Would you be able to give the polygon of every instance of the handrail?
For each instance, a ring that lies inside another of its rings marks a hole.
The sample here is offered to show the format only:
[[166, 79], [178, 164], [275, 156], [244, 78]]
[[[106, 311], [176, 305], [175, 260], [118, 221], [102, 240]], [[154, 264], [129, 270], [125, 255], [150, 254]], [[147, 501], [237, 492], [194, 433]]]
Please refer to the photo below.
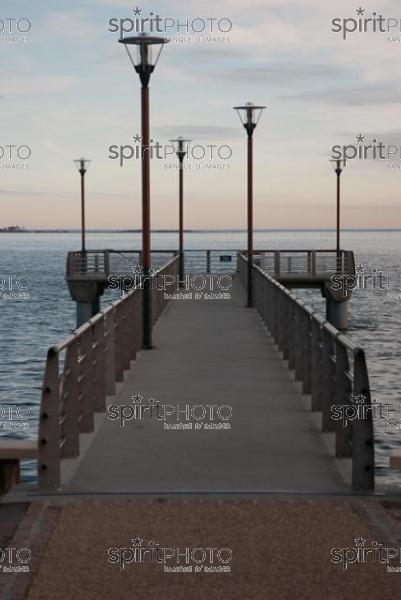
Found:
[[[290, 369], [294, 370], [296, 380], [302, 382], [303, 393], [311, 395], [311, 411], [322, 411], [322, 432], [333, 432], [335, 436], [335, 453], [337, 457], [352, 457], [352, 486], [354, 490], [374, 490], [374, 436], [370, 387], [364, 350], [358, 346], [324, 319], [303, 301], [295, 297], [293, 293], [259, 267], [253, 264], [253, 275], [254, 303], [282, 354], [284, 359], [288, 361]], [[363, 419], [358, 412], [357, 418], [349, 419], [346, 424], [339, 420], [333, 418], [337, 408], [344, 411], [348, 407], [355, 407], [363, 405]], [[247, 273], [247, 258], [238, 254], [238, 270], [241, 283], [245, 286]]]
[[[274, 272], [277, 278], [296, 277], [300, 275], [321, 280], [329, 278], [330, 273], [334, 274], [340, 272], [353, 274], [356, 270], [352, 251], [323, 249], [317, 250], [267, 250], [258, 249], [254, 251], [255, 260], [260, 261], [260, 265], [270, 272]], [[104, 281], [110, 274], [125, 273], [130, 272], [133, 266], [124, 265], [121, 260], [131, 260], [134, 255], [136, 262], [141, 263], [141, 250], [120, 250], [106, 249], [96, 250], [92, 250], [69, 252], [67, 259], [67, 276], [68, 280], [87, 278]], [[186, 249], [184, 253], [185, 269], [187, 273], [203, 271], [207, 273], [220, 272], [223, 267], [229, 269], [227, 262], [223, 262], [223, 255], [231, 255], [230, 262], [234, 265], [238, 251], [244, 254], [243, 250], [222, 248], [220, 249]], [[154, 263], [168, 255], [178, 255], [177, 250], [168, 249], [152, 250]]]
[[[38, 482], [41, 489], [53, 490], [59, 488], [61, 483], [60, 468], [61, 459], [79, 456], [79, 433], [94, 431], [94, 413], [104, 412], [106, 407], [106, 394], [114, 394], [116, 382], [123, 380], [124, 371], [128, 369], [142, 345], [142, 289], [137, 288], [115, 301], [57, 344], [48, 349], [46, 362], [39, 419], [38, 462]], [[152, 313], [152, 325], [157, 321], [169, 301], [169, 296], [156, 286], [153, 292]], [[178, 275], [178, 257], [174, 257], [151, 277], [163, 275]]]

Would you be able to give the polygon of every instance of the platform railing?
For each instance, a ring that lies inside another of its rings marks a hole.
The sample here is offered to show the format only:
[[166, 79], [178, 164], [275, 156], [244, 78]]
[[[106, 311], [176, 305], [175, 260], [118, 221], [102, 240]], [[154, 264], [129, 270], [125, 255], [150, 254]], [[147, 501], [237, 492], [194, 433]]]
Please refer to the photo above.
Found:
[[[276, 250], [256, 249], [254, 253], [255, 264], [279, 279], [283, 277], [295, 277], [300, 274], [306, 277], [324, 279], [337, 272], [348, 273], [355, 273], [355, 267], [353, 251], [319, 250]], [[109, 249], [95, 250], [69, 252], [67, 259], [67, 279], [94, 278], [107, 278], [110, 274], [127, 273], [132, 274], [141, 263], [141, 252], [137, 250], [115, 250]], [[217, 274], [223, 272], [235, 272], [238, 249], [187, 249], [184, 253], [185, 273], [194, 273]], [[152, 265], [156, 270], [169, 259], [178, 254], [178, 250], [164, 249], [153, 249], [152, 254]]]
[[355, 271], [354, 255], [352, 251], [342, 250], [338, 251], [334, 250], [310, 250], [262, 250], [255, 253], [258, 264], [263, 270], [273, 275], [278, 279], [285, 277], [295, 277], [299, 275], [312, 278], [321, 277], [338, 272], [342, 273], [353, 274]]
[[[304, 302], [259, 267], [254, 265], [253, 272], [254, 305], [264, 321], [284, 359], [288, 361], [289, 368], [294, 371], [296, 380], [302, 383], [303, 393], [311, 395], [311, 409], [322, 413], [322, 432], [333, 432], [335, 436], [335, 453], [337, 457], [352, 457], [352, 486], [354, 490], [366, 491], [374, 489], [374, 436], [371, 398], [368, 374], [364, 350], [356, 346], [344, 335], [315, 312]], [[247, 259], [239, 253], [238, 258], [238, 270], [241, 283], [245, 286]], [[350, 417], [345, 425], [342, 419], [332, 417], [347, 413]]]
[[[79, 434], [93, 431], [95, 413], [104, 412], [106, 408], [106, 395], [111, 395], [115, 393], [116, 382], [123, 380], [125, 370], [129, 369], [131, 363], [142, 346], [142, 290], [137, 288], [115, 301], [59, 343], [48, 350], [43, 385], [39, 423], [38, 458], [38, 478], [39, 488], [51, 490], [58, 489], [61, 483], [61, 473], [60, 462], [62, 458], [73, 458], [79, 455]], [[161, 286], [155, 286], [152, 293], [153, 303], [153, 324], [157, 321], [169, 301]], [[178, 258], [176, 256], [152, 276], [155, 277], [178, 275]]]

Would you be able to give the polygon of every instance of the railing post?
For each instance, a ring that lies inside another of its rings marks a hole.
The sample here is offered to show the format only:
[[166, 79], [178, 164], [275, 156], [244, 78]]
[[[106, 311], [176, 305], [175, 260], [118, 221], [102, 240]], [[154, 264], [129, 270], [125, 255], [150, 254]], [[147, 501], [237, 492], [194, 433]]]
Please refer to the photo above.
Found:
[[302, 313], [304, 310], [303, 306], [302, 309], [298, 304], [294, 304], [294, 345], [295, 347], [294, 352], [295, 362], [294, 360], [295, 374], [295, 380], [303, 382], [304, 378], [304, 346], [303, 344], [304, 338]]
[[311, 394], [311, 378], [312, 366], [311, 345], [312, 341], [311, 322], [310, 314], [305, 311], [302, 316], [303, 324], [303, 339], [302, 343], [303, 361], [303, 394]]
[[136, 307], [135, 296], [136, 292], [135, 291], [130, 294], [129, 305], [129, 320], [128, 325], [130, 341], [130, 357], [129, 355], [130, 360], [135, 360], [137, 351], [136, 340], [137, 333], [136, 328]]
[[129, 316], [128, 303], [129, 299], [125, 298], [123, 302], [121, 302], [119, 307], [122, 319], [119, 331], [120, 333], [118, 342], [121, 347], [121, 357], [122, 371], [130, 369], [130, 338], [129, 329], [131, 325], [129, 320]]
[[208, 250], [206, 252], [206, 273], [209, 274], [211, 273], [211, 252], [212, 251]]
[[62, 395], [65, 417], [65, 423], [62, 428], [65, 441], [61, 450], [61, 458], [79, 456], [79, 417], [80, 413], [78, 387], [78, 343], [76, 338], [67, 348], [64, 369], [64, 378], [62, 386]]
[[114, 312], [114, 338], [115, 360], [115, 381], [123, 381], [123, 375], [124, 371], [123, 366], [123, 349], [121, 343], [121, 339], [123, 334], [122, 325], [122, 313], [121, 304], [116, 304]]
[[116, 371], [115, 366], [115, 331], [114, 316], [115, 310], [113, 309], [106, 312], [106, 323], [107, 325], [105, 333], [106, 339], [105, 373], [106, 395], [114, 395], [116, 388], [115, 384], [116, 380], [115, 375]]
[[105, 337], [104, 318], [103, 315], [93, 324], [93, 357], [92, 361], [93, 365], [93, 370], [94, 406], [94, 410], [97, 412], [104, 412], [106, 408], [106, 396], [105, 389], [106, 385], [105, 376]]
[[321, 324], [316, 320], [312, 319], [311, 355], [311, 411], [318, 411], [322, 410], [323, 391], [322, 372], [322, 357], [321, 334]]
[[59, 368], [59, 358], [57, 353], [50, 347], [47, 356], [42, 394], [39, 427], [38, 473], [39, 488], [43, 489], [58, 489], [60, 486], [60, 425]]
[[268, 325], [269, 305], [269, 295], [268, 282], [267, 278], [264, 277], [262, 282], [263, 290], [263, 319], [266, 326]]
[[[336, 342], [336, 405], [340, 407], [342, 416], [347, 406], [353, 406], [349, 396], [352, 394], [352, 386], [349, 378], [350, 370], [348, 356], [348, 352], [346, 348], [337, 338]], [[336, 456], [341, 457], [348, 457], [352, 456], [352, 425], [350, 421], [345, 425], [342, 418], [335, 422], [337, 423], [336, 436]]]
[[355, 398], [363, 398], [366, 412], [366, 419], [354, 419], [352, 426], [352, 445], [353, 449], [352, 460], [352, 485], [354, 490], [374, 490], [374, 449], [373, 418], [371, 408], [371, 399], [369, 382], [364, 351], [358, 348], [354, 353], [354, 381], [353, 400], [355, 403]]
[[322, 414], [322, 431], [324, 432], [335, 431], [336, 425], [332, 418], [332, 407], [335, 403], [336, 388], [334, 354], [334, 348], [333, 339], [329, 332], [322, 326], [322, 377], [324, 385], [323, 391]]
[[274, 254], [274, 269], [275, 277], [278, 278], [280, 277], [280, 253], [279, 251], [275, 251]]
[[296, 342], [295, 327], [295, 307], [292, 302], [289, 302], [287, 298], [288, 309], [287, 330], [288, 356], [288, 367], [291, 371], [295, 369], [295, 346]]
[[316, 252], [314, 251], [312, 251], [311, 256], [311, 260], [312, 276], [315, 277], [316, 275]]
[[93, 373], [92, 336], [92, 327], [88, 327], [80, 337], [79, 356], [79, 388], [81, 420], [80, 421], [80, 432], [92, 432], [94, 427], [94, 408]]
[[142, 348], [143, 342], [143, 332], [141, 324], [142, 324], [142, 311], [143, 307], [142, 294], [142, 289], [138, 289], [136, 293], [136, 298], [137, 308], [136, 312], [137, 316], [136, 322], [137, 330], [136, 340], [137, 346], [137, 351]]
[[105, 276], [108, 277], [110, 273], [110, 255], [108, 250], [105, 250], [104, 253], [104, 266]]
[[287, 295], [282, 295], [281, 302], [280, 301], [278, 288], [274, 288], [273, 297], [274, 315], [278, 317], [275, 320], [276, 325], [272, 325], [277, 329], [277, 343], [279, 348], [283, 355], [284, 360], [289, 360], [289, 351], [290, 343], [289, 339], [290, 333], [290, 304]]

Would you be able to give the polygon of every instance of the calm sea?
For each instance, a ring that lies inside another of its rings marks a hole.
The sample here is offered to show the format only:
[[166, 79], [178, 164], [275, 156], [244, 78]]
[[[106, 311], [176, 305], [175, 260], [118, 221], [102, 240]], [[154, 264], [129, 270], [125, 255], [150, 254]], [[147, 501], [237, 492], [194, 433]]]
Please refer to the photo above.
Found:
[[[44, 364], [47, 349], [75, 328], [75, 304], [70, 298], [64, 277], [67, 251], [79, 249], [80, 241], [78, 233], [27, 233], [23, 234], [0, 234], [0, 276], [27, 274], [31, 279], [30, 299], [21, 301], [0, 300], [2, 343], [0, 347], [0, 401], [3, 405], [22, 404], [30, 406], [32, 416], [29, 431], [10, 433], [0, 429], [0, 435], [27, 436], [34, 437], [38, 434], [36, 426]], [[343, 233], [341, 247], [355, 251], [356, 263], [365, 266], [365, 274], [372, 274], [374, 269], [383, 273], [383, 282], [392, 281], [387, 290], [373, 289], [369, 284], [366, 290], [356, 290], [351, 301], [349, 334], [353, 341], [364, 347], [367, 354], [372, 394], [379, 402], [397, 404], [401, 411], [401, 313], [400, 284], [395, 285], [394, 277], [400, 274], [399, 257], [401, 245], [401, 231], [360, 231]], [[260, 231], [255, 233], [255, 247], [273, 249], [326, 249], [334, 247], [334, 233], [325, 231]], [[384, 419], [376, 419], [375, 430], [377, 475], [379, 482], [399, 484], [399, 476], [388, 471], [389, 453], [401, 445], [401, 429], [397, 429], [397, 416], [390, 427]], [[189, 232], [185, 238], [186, 247], [192, 249], [233, 249], [246, 247], [246, 232]], [[140, 234], [128, 233], [88, 233], [87, 248], [138, 249], [141, 244]], [[158, 249], [174, 249], [177, 245], [177, 235], [173, 233], [153, 233], [152, 246]], [[324, 311], [324, 301], [317, 290], [297, 292], [309, 298], [314, 307]], [[34, 479], [34, 466], [30, 463], [23, 468], [24, 479]]]

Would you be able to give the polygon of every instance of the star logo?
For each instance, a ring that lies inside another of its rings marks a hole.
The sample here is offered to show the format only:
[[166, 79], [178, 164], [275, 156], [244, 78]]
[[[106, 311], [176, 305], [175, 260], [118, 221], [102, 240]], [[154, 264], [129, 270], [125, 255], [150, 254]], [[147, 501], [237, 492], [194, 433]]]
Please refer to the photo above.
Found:
[[355, 400], [357, 404], [363, 404], [366, 399], [366, 396], [362, 394], [359, 394], [355, 395]]
[[140, 15], [142, 11], [142, 9], [139, 9], [137, 6], [133, 11], [133, 15], [136, 16], [140, 16]]
[[142, 137], [137, 134], [134, 137], [133, 135], [134, 142], [138, 143], [141, 142], [142, 138]]
[[142, 539], [137, 536], [136, 538], [131, 540], [134, 547], [140, 547], [142, 545], [143, 539]]
[[360, 538], [355, 538], [355, 543], [357, 547], [363, 547], [365, 545], [366, 541], [366, 539], [359, 537]]
[[363, 16], [365, 11], [366, 10], [361, 7], [360, 7], [356, 10], [356, 14], [359, 16]]
[[363, 143], [365, 139], [365, 136], [362, 136], [362, 134], [358, 134], [360, 135], [356, 136], [356, 139], [358, 143]]
[[141, 265], [137, 264], [132, 266], [132, 271], [136, 274], [141, 275], [143, 272], [143, 267]]
[[361, 264], [356, 267], [356, 272], [359, 273], [364, 273], [364, 272], [366, 268], [366, 267]]
[[[137, 264], [132, 266], [132, 270], [135, 274], [140, 275], [144, 275], [144, 267], [141, 265]], [[154, 268], [150, 267], [149, 268], [149, 274], [152, 275], [156, 272]]]
[[133, 404], [141, 404], [143, 397], [139, 394], [137, 393], [136, 395], [132, 397]]

